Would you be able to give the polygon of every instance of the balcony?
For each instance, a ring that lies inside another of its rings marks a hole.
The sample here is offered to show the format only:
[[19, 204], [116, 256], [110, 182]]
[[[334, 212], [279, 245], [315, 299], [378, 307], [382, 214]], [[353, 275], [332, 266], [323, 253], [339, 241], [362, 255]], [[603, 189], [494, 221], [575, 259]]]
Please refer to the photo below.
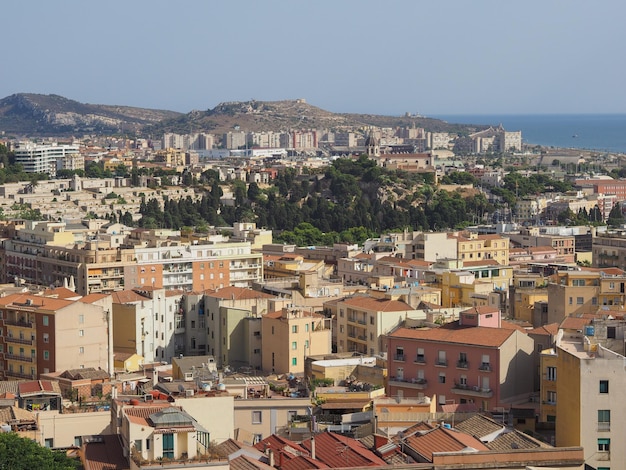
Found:
[[415, 360], [414, 362], [418, 364], [426, 364], [426, 360], [424, 355], [418, 355]]
[[491, 363], [481, 363], [481, 364], [478, 369], [482, 371], [492, 372], [492, 368], [490, 364]]
[[13, 354], [5, 353], [5, 359], [10, 360], [14, 360], [19, 361], [28, 362], [32, 363], [34, 358], [23, 355], [17, 355]]
[[447, 367], [448, 363], [447, 359], [444, 359], [438, 358], [435, 363], [436, 366], [443, 367]]
[[427, 387], [427, 380], [423, 378], [416, 378], [410, 379], [391, 377], [389, 380], [389, 386], [391, 386], [421, 390], [426, 389]]
[[400, 354], [396, 354], [395, 356], [394, 354], [394, 361], [400, 362], [404, 362], [405, 360], [405, 356]]
[[477, 386], [470, 386], [466, 384], [455, 383], [451, 390], [451, 392], [458, 395], [471, 396], [483, 398], [490, 398], [493, 396], [493, 392], [491, 389], [481, 388]]
[[34, 343], [34, 339], [25, 339], [8, 336], [4, 338], [7, 343], [23, 344], [26, 345], [31, 345], [31, 347]]
[[456, 367], [460, 369], [468, 369], [469, 367], [469, 362], [467, 361], [457, 361], [457, 363]]
[[610, 422], [598, 422], [597, 425], [597, 431], [600, 432], [607, 432], [611, 430]]
[[8, 319], [8, 318], [4, 320], [4, 324], [7, 325], [26, 328], [33, 328], [33, 323], [23, 320], [18, 320]]

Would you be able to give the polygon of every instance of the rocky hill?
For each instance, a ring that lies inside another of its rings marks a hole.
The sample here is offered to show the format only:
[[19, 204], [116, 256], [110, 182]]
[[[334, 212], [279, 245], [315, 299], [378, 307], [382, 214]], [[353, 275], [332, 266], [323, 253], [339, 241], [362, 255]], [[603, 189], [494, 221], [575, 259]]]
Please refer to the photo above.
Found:
[[0, 131], [6, 135], [25, 136], [55, 136], [93, 134], [103, 135], [120, 134], [131, 134], [139, 136], [159, 136], [166, 132], [182, 133], [203, 132], [220, 134], [238, 128], [245, 131], [284, 131], [292, 129], [325, 129], [340, 130], [371, 127], [424, 127], [427, 131], [464, 133], [484, 126], [472, 127], [450, 124], [440, 120], [416, 116], [395, 117], [366, 114], [336, 114], [311, 105], [302, 99], [265, 102], [261, 101], [233, 102], [221, 103], [213, 109], [184, 114], [171, 111], [117, 106], [85, 104], [56, 95], [26, 94], [15, 94], [0, 100]]
[[28, 94], [15, 94], [0, 100], [0, 131], [4, 131], [5, 135], [23, 135], [34, 136], [82, 134], [88, 133], [95, 134], [134, 133], [141, 130], [147, 125], [176, 117], [181, 114], [171, 111], [155, 110], [122, 106], [117, 106], [85, 104], [56, 95]]

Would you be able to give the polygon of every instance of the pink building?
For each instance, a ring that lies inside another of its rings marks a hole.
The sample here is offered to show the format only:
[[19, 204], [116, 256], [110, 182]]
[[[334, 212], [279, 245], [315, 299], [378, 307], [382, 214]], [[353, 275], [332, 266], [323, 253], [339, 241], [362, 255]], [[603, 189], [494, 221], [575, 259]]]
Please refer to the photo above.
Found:
[[533, 359], [534, 341], [522, 331], [504, 322], [504, 328], [501, 324], [500, 312], [492, 307], [484, 306], [462, 311], [460, 320], [437, 328], [400, 328], [388, 336], [388, 374], [387, 395], [400, 397], [437, 396], [438, 405], [449, 403], [475, 403], [481, 410], [492, 410], [516, 396], [533, 393]]

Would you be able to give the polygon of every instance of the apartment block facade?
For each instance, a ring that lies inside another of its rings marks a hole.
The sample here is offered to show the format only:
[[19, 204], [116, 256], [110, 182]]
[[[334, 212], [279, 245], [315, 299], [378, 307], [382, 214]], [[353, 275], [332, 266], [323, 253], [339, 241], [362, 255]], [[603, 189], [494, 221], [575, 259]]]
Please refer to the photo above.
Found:
[[67, 300], [28, 294], [11, 294], [0, 299], [0, 372], [4, 379], [36, 379], [43, 373], [90, 367], [107, 370], [109, 366], [109, 353], [107, 327], [107, 313], [103, 307], [86, 299], [80, 300]]
[[491, 410], [517, 395], [530, 394], [533, 389], [532, 381], [527, 379], [533, 374], [533, 340], [520, 330], [500, 327], [500, 312], [487, 306], [461, 311], [461, 319], [457, 322], [438, 328], [400, 328], [389, 335], [387, 352], [389, 364], [387, 392], [389, 396], [401, 397], [437, 396], [439, 406], [450, 402], [461, 403], [475, 403], [481, 410]]
[[275, 373], [304, 373], [305, 364], [305, 357], [332, 353], [330, 319], [318, 314], [299, 308], [284, 308], [278, 311], [268, 313], [262, 317], [263, 371]]

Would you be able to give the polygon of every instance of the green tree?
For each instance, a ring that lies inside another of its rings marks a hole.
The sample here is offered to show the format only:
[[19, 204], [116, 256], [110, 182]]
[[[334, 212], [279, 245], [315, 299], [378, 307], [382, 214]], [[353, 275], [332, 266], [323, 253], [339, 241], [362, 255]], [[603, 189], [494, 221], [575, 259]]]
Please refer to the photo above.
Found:
[[69, 458], [62, 452], [56, 452], [44, 447], [29, 439], [23, 438], [12, 432], [0, 433], [0, 468], [4, 468], [14, 470], [28, 470], [35, 469], [58, 470], [70, 470], [82, 468], [80, 462]]

